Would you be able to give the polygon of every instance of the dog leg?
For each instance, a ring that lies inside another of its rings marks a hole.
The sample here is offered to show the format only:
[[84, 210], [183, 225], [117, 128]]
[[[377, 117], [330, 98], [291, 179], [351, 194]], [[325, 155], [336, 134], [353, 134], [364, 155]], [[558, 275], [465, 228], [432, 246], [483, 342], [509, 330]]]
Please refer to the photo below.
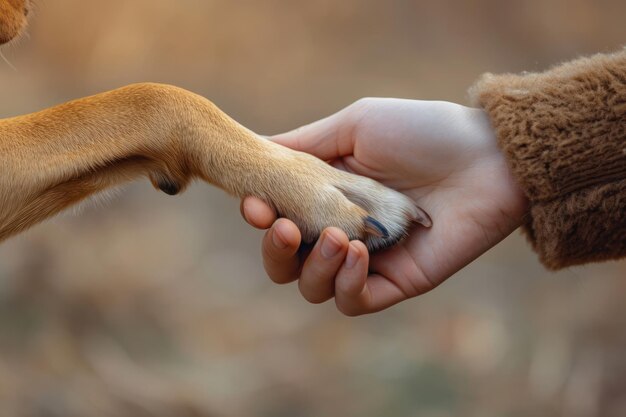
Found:
[[302, 229], [304, 241], [313, 241], [326, 226], [338, 226], [351, 237], [364, 240], [371, 249], [387, 246], [401, 238], [414, 219], [429, 224], [428, 216], [405, 196], [368, 179], [340, 171], [309, 155], [293, 151], [263, 139], [235, 122], [204, 98], [177, 87], [155, 84], [137, 84], [67, 103], [28, 115], [0, 120], [0, 241], [96, 193], [142, 176], [149, 177], [154, 186], [168, 194], [176, 194], [184, 189], [193, 178], [200, 178], [239, 197], [253, 195], [263, 199], [276, 208], [279, 214], [291, 219]]

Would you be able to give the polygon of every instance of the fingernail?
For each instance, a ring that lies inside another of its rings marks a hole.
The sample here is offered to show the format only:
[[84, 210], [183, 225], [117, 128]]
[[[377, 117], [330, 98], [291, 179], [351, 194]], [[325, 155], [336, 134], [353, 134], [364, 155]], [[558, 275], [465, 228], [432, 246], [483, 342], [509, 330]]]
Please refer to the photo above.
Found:
[[341, 244], [333, 237], [329, 234], [326, 234], [323, 238], [321, 249], [321, 253], [324, 258], [328, 259], [332, 258], [338, 254], [341, 248]]
[[350, 244], [348, 251], [346, 259], [344, 264], [346, 269], [350, 269], [354, 267], [358, 261], [360, 257], [360, 252], [356, 249], [351, 245]]
[[279, 249], [285, 249], [288, 245], [287, 243], [277, 230], [279, 229], [274, 229], [274, 230], [272, 234], [272, 241], [274, 246]]

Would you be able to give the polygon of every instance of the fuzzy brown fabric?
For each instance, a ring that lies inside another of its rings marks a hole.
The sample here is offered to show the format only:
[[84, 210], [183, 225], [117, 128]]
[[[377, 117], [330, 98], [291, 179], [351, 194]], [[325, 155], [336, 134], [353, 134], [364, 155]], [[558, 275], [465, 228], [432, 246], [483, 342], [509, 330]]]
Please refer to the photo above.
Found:
[[563, 64], [543, 73], [533, 73], [496, 75], [485, 74], [470, 91], [473, 101], [487, 111], [511, 170], [532, 204], [523, 229], [544, 265], [551, 269], [589, 262], [620, 258], [626, 256], [626, 49], [613, 54], [601, 54]]

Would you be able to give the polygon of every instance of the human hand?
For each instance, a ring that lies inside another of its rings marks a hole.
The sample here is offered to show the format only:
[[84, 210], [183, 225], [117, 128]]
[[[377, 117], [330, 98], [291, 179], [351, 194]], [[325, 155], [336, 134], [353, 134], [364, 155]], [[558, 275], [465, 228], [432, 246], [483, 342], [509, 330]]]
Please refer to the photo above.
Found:
[[431, 228], [416, 225], [405, 240], [390, 248], [370, 255], [361, 241], [349, 242], [346, 234], [336, 228], [327, 228], [306, 258], [298, 254], [300, 234], [295, 224], [286, 219], [277, 219], [272, 209], [259, 199], [248, 197], [242, 203], [242, 214], [251, 225], [265, 229], [271, 226], [263, 240], [264, 266], [271, 279], [279, 284], [298, 280], [301, 293], [309, 302], [320, 303], [334, 297], [338, 309], [346, 315], [357, 315], [378, 311], [431, 290], [507, 236], [520, 225], [529, 203], [511, 176], [484, 111], [446, 102], [393, 99], [362, 99], [333, 115], [288, 133], [276, 136], [272, 140], [293, 149], [309, 153], [329, 162], [335, 167], [372, 178], [409, 196], [430, 214], [433, 224]]

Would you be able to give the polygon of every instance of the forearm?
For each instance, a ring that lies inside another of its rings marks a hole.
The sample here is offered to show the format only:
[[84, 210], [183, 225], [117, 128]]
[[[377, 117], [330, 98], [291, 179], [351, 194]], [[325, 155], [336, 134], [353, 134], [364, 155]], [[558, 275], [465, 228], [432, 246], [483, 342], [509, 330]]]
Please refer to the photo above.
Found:
[[555, 269], [574, 264], [623, 257], [626, 253], [626, 50], [612, 55], [598, 55], [568, 63], [541, 74], [507, 75], [496, 76], [487, 74], [475, 85], [472, 91], [475, 102], [487, 111], [497, 135], [499, 144], [515, 177], [531, 203], [530, 214], [523, 228], [546, 266]]
[[243, 169], [246, 154], [260, 154], [264, 142], [228, 117], [209, 101], [188, 91], [172, 86], [146, 83], [132, 85], [70, 102], [35, 113], [0, 121], [0, 194], [5, 202], [0, 207], [0, 240], [25, 228], [93, 194], [142, 176], [148, 176], [154, 185], [168, 194], [177, 194], [196, 176], [234, 193], [237, 184], [246, 183], [236, 178], [236, 173], [256, 172], [253, 168]]

